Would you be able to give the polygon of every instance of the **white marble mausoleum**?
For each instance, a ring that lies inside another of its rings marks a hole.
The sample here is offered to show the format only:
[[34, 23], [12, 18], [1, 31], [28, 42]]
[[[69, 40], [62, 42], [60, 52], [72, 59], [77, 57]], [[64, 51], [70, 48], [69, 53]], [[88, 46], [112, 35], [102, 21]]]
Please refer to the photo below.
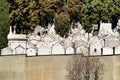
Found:
[[113, 31], [112, 26], [112, 24], [110, 23], [104, 23], [102, 22], [101, 21], [99, 30], [98, 31], [98, 26], [94, 25], [93, 24], [93, 29], [91, 33], [86, 33], [79, 22], [73, 25], [71, 25], [70, 33], [67, 35], [70, 35], [66, 38], [63, 38], [61, 37], [57, 34], [56, 33], [54, 27], [56, 26], [53, 24], [49, 24], [47, 29], [45, 29], [42, 27], [38, 25], [35, 29], [34, 32], [27, 35], [23, 34], [16, 34], [15, 26], [13, 26], [14, 30], [13, 31], [11, 26], [10, 25], [10, 30], [7, 38], [8, 40], [8, 46], [5, 48], [1, 50], [1, 55], [8, 55], [21, 54], [25, 54], [28, 56], [45, 55], [50, 55], [67, 54], [82, 54], [86, 56], [95, 55], [111, 55], [120, 54], [120, 32], [119, 34], [120, 28], [120, 20], [119, 20], [117, 25], [115, 29]]

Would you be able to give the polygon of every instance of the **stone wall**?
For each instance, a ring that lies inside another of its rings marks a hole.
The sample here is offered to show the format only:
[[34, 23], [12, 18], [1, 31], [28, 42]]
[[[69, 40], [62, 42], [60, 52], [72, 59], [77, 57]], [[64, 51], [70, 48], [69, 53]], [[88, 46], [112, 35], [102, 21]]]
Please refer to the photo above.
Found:
[[1, 56], [0, 59], [0, 80], [25, 80], [25, 56], [24, 55], [20, 55], [18, 56]]
[[[46, 56], [42, 56], [28, 57], [25, 55], [15, 55], [13, 56], [1, 56], [0, 59], [0, 80], [66, 80], [66, 73], [67, 75], [66, 67], [68, 60], [72, 59], [73, 57], [74, 56], [79, 56], [81, 59], [82, 57], [81, 55], [62, 55]], [[101, 80], [120, 80], [120, 56], [118, 55], [114, 55], [116, 56], [98, 56], [96, 57], [100, 57], [101, 62], [104, 64], [104, 68], [103, 79]], [[94, 57], [95, 59], [95, 56]]]

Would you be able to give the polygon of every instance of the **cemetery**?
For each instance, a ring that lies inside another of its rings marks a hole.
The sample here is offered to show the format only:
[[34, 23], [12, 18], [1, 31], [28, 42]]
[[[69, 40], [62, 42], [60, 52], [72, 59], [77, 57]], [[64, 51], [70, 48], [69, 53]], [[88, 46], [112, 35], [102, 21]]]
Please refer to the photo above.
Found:
[[[2, 55], [9, 55], [20, 54], [24, 54], [28, 56], [46, 55], [54, 55], [61, 54], [59, 55], [76, 54], [82, 54], [85, 56], [103, 55], [111, 55], [120, 54], [120, 35], [119, 31], [120, 27], [120, 20], [119, 20], [115, 29], [113, 31], [112, 26], [112, 24], [110, 23], [103, 23], [102, 20], [100, 24], [100, 28], [98, 31], [98, 26], [94, 24], [93, 27], [93, 29], [91, 33], [86, 33], [79, 22], [73, 25], [71, 25], [71, 28], [68, 34], [68, 38], [62, 37], [56, 33], [55, 28], [54, 22], [53, 24], [49, 24], [47, 29], [44, 28], [38, 25], [35, 29], [33, 33], [25, 34], [16, 34], [16, 26], [14, 26], [10, 26], [10, 28], [9, 33], [7, 37], [8, 41], [8, 45], [7, 47], [2, 49], [1, 54]], [[13, 31], [12, 28], [12, 27], [13, 27]]]

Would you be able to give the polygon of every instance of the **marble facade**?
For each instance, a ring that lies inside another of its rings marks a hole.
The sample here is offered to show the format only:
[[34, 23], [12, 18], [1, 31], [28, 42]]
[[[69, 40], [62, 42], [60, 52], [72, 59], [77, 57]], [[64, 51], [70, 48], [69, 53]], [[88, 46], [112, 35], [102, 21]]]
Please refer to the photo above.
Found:
[[107, 55], [120, 54], [120, 42], [119, 29], [120, 21], [119, 19], [117, 27], [113, 31], [111, 27], [112, 27], [111, 23], [100, 23], [100, 28], [97, 35], [93, 35], [94, 31], [94, 25], [93, 27], [93, 31], [90, 33], [89, 34], [84, 31], [86, 30], [84, 30], [79, 22], [72, 26], [70, 32], [71, 30], [71, 32], [67, 38], [63, 38], [61, 37], [57, 34], [56, 33], [54, 28], [55, 26], [54, 24], [50, 24], [48, 25], [48, 29], [44, 29], [43, 27], [39, 26], [36, 27], [33, 33], [27, 35], [23, 34], [16, 34], [15, 28], [17, 28], [14, 25], [14, 29], [12, 32], [12, 28], [10, 25], [10, 31], [7, 38], [8, 38], [8, 46], [5, 48], [1, 50], [1, 55], [5, 55], [20, 54], [25, 54], [28, 56], [44, 55], [48, 55], [65, 54], [82, 54], [87, 56], [94, 55]]

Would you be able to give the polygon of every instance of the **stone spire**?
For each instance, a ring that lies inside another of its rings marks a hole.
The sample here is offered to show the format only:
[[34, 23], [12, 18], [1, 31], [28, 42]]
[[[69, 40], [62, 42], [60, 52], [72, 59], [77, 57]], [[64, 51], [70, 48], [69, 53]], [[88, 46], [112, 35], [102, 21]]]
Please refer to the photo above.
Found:
[[16, 26], [13, 26], [14, 30], [14, 34], [16, 34]]
[[56, 34], [55, 29], [55, 25], [54, 22], [50, 29], [49, 33], [55, 35]]
[[12, 34], [12, 26], [10, 26], [9, 30], [9, 34]]

